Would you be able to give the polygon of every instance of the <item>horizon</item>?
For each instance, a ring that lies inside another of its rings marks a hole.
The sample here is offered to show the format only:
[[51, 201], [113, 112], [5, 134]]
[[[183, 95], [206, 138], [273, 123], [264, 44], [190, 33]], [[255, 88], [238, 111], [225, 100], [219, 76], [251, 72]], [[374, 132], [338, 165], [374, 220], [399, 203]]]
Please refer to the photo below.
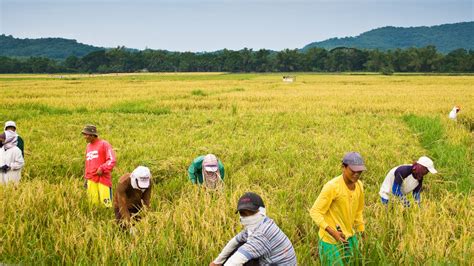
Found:
[[26, 0], [0, 0], [0, 34], [10, 35], [18, 39], [61, 38], [75, 40], [79, 43], [106, 48], [114, 48], [120, 46], [141, 50], [147, 49], [183, 52], [211, 52], [225, 49], [238, 50], [246, 48], [254, 50], [265, 49], [279, 51], [286, 49], [300, 49], [309, 44], [333, 38], [355, 37], [365, 32], [384, 27], [425, 27], [473, 21], [473, 1], [457, 0], [437, 1], [433, 3], [427, 0], [385, 0], [376, 2], [371, 0], [353, 1], [299, 0], [295, 1], [281, 0], [274, 1], [264, 0], [253, 1], [247, 0], [208, 0], [204, 1], [182, 0], [175, 1], [163, 0], [154, 1], [142, 0], [132, 3], [121, 0], [103, 0], [99, 1], [81, 0], [42, 0], [38, 1]]
[[[1, 35], [12, 37], [16, 39], [27, 40], [50, 39], [62, 39], [76, 41], [78, 44], [89, 45], [91, 44], [81, 42], [78, 40], [73, 39], [69, 39], [57, 36], [48, 37], [28, 38], [29, 37], [23, 38], [19, 38], [15, 36], [2, 33]], [[333, 39], [350, 38], [354, 38], [359, 36], [367, 32], [379, 29], [388, 27], [403, 28], [414, 28], [412, 27], [397, 27], [388, 25], [373, 29], [372, 29], [354, 36], [336, 37], [331, 37], [327, 39], [320, 41], [315, 42], [321, 42]], [[115, 47], [109, 47], [91, 45], [98, 48], [111, 49], [122, 47], [128, 49], [132, 49], [142, 51], [147, 49], [156, 50], [164, 50], [162, 49], [155, 49], [147, 47], [143, 49], [136, 48], [119, 45]], [[463, 21], [459, 22], [426, 26], [414, 26], [417, 27], [434, 27], [444, 25], [449, 25], [463, 23], [470, 23], [474, 22], [474, 21]], [[194, 51], [194, 53], [211, 53], [223, 50], [228, 48], [222, 48], [217, 50], [211, 51]], [[253, 48], [244, 47], [233, 51], [237, 51], [245, 49], [251, 49]], [[182, 52], [184, 51], [179, 51], [165, 50], [171, 52]], [[272, 49], [259, 48], [262, 49], [270, 50]], [[273, 51], [282, 51], [280, 50], [271, 50]], [[304, 47], [296, 48], [297, 49], [301, 49]], [[284, 48], [281, 50], [288, 49], [290, 48]], [[309, 43], [305, 45], [312, 44]], [[232, 49], [227, 49], [230, 50]], [[256, 51], [258, 50], [253, 50]]]

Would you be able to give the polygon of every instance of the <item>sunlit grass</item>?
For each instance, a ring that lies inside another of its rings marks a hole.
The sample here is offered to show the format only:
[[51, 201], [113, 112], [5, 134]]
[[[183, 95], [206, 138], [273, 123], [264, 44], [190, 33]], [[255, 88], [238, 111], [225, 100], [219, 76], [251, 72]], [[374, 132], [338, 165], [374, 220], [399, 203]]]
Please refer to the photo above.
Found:
[[[325, 183], [340, 173], [340, 159], [346, 151], [357, 150], [365, 157], [368, 170], [362, 177], [366, 193], [366, 239], [363, 244], [364, 262], [372, 264], [471, 264], [473, 251], [472, 210], [474, 198], [472, 194], [473, 144], [468, 122], [472, 120], [474, 103], [473, 76], [298, 75], [296, 83], [284, 84], [280, 75], [237, 74], [214, 74], [76, 75], [59, 77], [43, 75], [0, 75], [0, 85], [4, 98], [0, 105], [0, 114], [3, 120], [15, 119], [26, 146], [26, 163], [20, 187], [0, 187], [0, 263], [51, 264], [131, 264], [207, 265], [240, 227], [235, 210], [237, 199], [244, 191], [255, 191], [263, 197], [270, 217], [276, 221], [293, 242], [300, 265], [317, 264], [317, 228], [307, 213]], [[112, 144], [119, 160], [113, 174], [114, 185], [119, 176], [142, 164], [151, 167], [155, 184], [151, 209], [137, 226], [138, 234], [133, 236], [120, 232], [115, 224], [112, 210], [94, 209], [86, 204], [82, 179], [85, 142], [80, 133], [83, 126], [90, 123], [96, 124], [102, 137]], [[425, 154], [434, 158], [439, 175], [429, 175], [425, 178], [422, 207], [406, 210], [395, 204], [385, 208], [379, 204], [378, 189], [387, 172], [394, 166], [410, 162]], [[186, 170], [193, 157], [210, 152], [221, 158], [226, 168], [226, 189], [220, 193], [209, 193], [191, 185], [187, 178]], [[463, 106], [457, 123], [446, 118], [453, 105]]]

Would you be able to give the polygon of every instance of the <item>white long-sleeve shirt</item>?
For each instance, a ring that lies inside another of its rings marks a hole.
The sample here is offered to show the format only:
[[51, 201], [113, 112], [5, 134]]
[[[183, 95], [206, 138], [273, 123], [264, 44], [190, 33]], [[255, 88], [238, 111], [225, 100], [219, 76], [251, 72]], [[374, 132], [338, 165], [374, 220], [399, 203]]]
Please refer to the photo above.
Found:
[[24, 159], [22, 155], [21, 150], [16, 146], [15, 146], [5, 150], [4, 147], [0, 148], [0, 167], [4, 165], [8, 165], [11, 169], [5, 173], [0, 170], [0, 184], [6, 184], [10, 182], [15, 182], [13, 183], [18, 184], [21, 178], [21, 170], [24, 165]]

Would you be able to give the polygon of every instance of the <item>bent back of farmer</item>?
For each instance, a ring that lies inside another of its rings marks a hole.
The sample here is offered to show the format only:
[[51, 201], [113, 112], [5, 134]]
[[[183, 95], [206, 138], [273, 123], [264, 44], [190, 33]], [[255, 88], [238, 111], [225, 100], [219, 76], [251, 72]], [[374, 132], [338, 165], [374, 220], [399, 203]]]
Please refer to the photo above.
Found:
[[222, 184], [225, 174], [224, 166], [220, 160], [216, 156], [212, 154], [208, 154], [206, 155], [200, 156], [194, 159], [188, 169], [188, 176], [190, 180], [193, 184], [197, 184], [202, 185], [208, 188], [213, 189], [219, 188]]
[[423, 180], [424, 176], [429, 172], [434, 174], [438, 172], [434, 167], [433, 161], [429, 158], [425, 156], [421, 156], [417, 161], [412, 164], [400, 165], [391, 169], [386, 176], [381, 186], [379, 193], [383, 204], [388, 204], [390, 196], [391, 194], [397, 197], [405, 207], [410, 207], [410, 202], [405, 195], [412, 193], [415, 201], [418, 205], [421, 203], [421, 196]]
[[149, 208], [150, 204], [152, 187], [150, 170], [146, 167], [139, 165], [132, 173], [128, 173], [120, 177], [113, 199], [113, 202], [116, 220], [120, 223], [122, 227], [127, 227], [131, 225], [132, 215], [136, 214], [144, 207]]

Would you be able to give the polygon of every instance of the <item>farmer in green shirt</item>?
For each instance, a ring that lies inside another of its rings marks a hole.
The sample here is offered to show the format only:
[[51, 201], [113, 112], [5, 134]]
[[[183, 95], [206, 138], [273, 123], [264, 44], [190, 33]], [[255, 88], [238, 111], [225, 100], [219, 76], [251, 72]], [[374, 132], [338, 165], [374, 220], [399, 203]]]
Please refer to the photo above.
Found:
[[223, 184], [224, 174], [225, 176], [224, 167], [222, 163], [215, 155], [211, 154], [207, 154], [195, 158], [191, 164], [188, 169], [188, 176], [192, 183], [202, 185], [207, 188], [214, 189], [220, 188]]

